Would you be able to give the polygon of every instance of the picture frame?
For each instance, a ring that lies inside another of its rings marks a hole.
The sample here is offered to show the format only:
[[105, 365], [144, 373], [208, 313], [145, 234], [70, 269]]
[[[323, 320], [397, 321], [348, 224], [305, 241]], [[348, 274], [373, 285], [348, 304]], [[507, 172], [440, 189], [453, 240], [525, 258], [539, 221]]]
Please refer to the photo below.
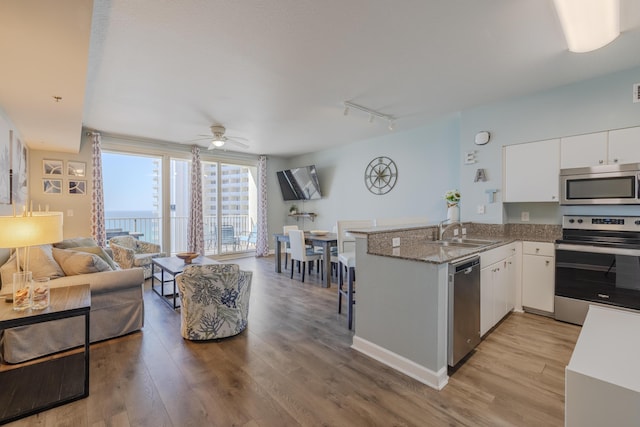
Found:
[[67, 161], [67, 175], [75, 177], [85, 177], [86, 175], [86, 164], [85, 162], [75, 161]]
[[85, 180], [80, 180], [70, 179], [68, 182], [68, 194], [73, 195], [86, 195], [87, 193], [86, 189], [87, 181]]
[[60, 179], [43, 179], [43, 193], [46, 194], [62, 194], [62, 180]]
[[11, 191], [11, 203], [26, 205], [28, 196], [28, 151], [27, 147], [16, 134], [12, 129], [10, 133], [11, 173], [10, 175]]
[[43, 161], [43, 175], [63, 175], [63, 160], [45, 159]]
[[11, 160], [10, 146], [12, 137], [12, 131], [9, 131], [8, 138], [0, 137], [0, 204], [10, 204], [11, 202]]

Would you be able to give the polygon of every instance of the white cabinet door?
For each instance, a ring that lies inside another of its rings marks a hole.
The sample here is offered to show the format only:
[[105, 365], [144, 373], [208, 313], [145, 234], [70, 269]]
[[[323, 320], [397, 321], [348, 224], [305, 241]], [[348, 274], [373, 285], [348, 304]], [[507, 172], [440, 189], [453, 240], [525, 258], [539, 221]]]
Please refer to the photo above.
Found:
[[488, 267], [481, 269], [481, 279], [480, 324], [480, 335], [483, 336], [494, 326], [493, 299], [493, 274], [492, 270], [493, 266], [488, 266]]
[[508, 275], [507, 264], [506, 260], [503, 260], [494, 265], [493, 272], [494, 307], [494, 325], [498, 323], [508, 312], [509, 287], [507, 285]]
[[517, 287], [520, 285], [519, 275], [519, 264], [517, 258], [515, 254], [515, 247], [514, 249], [514, 255], [509, 256], [506, 260], [506, 267], [507, 271], [506, 275], [507, 297], [507, 312], [514, 310], [516, 306]]
[[557, 202], [559, 190], [560, 139], [553, 139], [504, 147], [504, 174], [503, 185], [505, 202]]
[[601, 132], [574, 136], [561, 138], [560, 167], [565, 168], [588, 167], [600, 165], [607, 163], [607, 140], [608, 132]]
[[609, 151], [608, 149], [609, 162], [614, 164], [618, 163], [622, 164], [631, 163], [640, 163], [640, 127], [634, 127], [625, 129], [613, 130], [609, 132]]
[[555, 271], [554, 258], [550, 256], [523, 254], [522, 279], [522, 303], [523, 307], [553, 313], [554, 309], [554, 277]]

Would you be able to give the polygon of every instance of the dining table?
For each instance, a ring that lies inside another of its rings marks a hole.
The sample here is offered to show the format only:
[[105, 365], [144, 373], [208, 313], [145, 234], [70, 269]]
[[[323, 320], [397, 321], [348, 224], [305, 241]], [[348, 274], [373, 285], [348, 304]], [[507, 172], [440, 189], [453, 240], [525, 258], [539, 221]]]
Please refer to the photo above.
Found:
[[[322, 281], [322, 287], [330, 287], [331, 281], [331, 264], [330, 260], [331, 254], [331, 247], [336, 247], [338, 242], [338, 237], [336, 233], [317, 234], [306, 231], [304, 233], [306, 244], [316, 247], [321, 247], [323, 258], [329, 262], [324, 262], [324, 277]], [[282, 270], [281, 267], [282, 258], [281, 254], [282, 250], [282, 243], [289, 243], [289, 234], [277, 233], [274, 236], [276, 244], [275, 253], [275, 271], [280, 274]]]

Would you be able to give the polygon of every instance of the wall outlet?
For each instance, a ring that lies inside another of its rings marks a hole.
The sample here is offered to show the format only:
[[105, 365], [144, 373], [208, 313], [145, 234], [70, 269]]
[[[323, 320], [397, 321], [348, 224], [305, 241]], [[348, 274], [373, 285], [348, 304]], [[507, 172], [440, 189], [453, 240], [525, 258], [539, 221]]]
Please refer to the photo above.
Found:
[[398, 237], [394, 237], [396, 238], [392, 238], [392, 247], [399, 247], [400, 245], [400, 238]]
[[529, 213], [528, 211], [525, 211], [521, 212], [521, 221], [526, 222], [528, 222], [530, 219]]
[[480, 214], [485, 214], [485, 205], [478, 205], [477, 208], [477, 213]]

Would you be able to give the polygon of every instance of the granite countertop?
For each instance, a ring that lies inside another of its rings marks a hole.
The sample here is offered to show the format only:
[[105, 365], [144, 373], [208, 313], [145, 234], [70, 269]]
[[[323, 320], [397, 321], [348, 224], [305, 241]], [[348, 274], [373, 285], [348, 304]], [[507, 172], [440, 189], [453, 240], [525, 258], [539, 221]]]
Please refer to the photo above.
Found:
[[369, 254], [422, 262], [438, 264], [448, 263], [452, 261], [474, 255], [516, 241], [516, 239], [508, 237], [501, 237], [469, 236], [468, 238], [487, 240], [495, 242], [484, 246], [473, 247], [442, 246], [434, 242], [428, 242], [416, 243], [409, 245], [403, 245], [394, 248], [388, 247], [375, 250], [370, 250]]

